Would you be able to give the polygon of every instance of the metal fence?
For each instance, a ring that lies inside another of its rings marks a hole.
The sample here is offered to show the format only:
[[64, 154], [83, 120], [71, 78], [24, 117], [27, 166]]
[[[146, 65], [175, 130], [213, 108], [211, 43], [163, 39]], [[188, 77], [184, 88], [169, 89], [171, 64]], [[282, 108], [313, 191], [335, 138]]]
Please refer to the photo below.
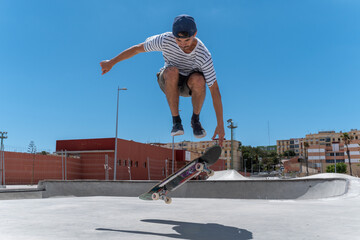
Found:
[[[113, 153], [107, 154], [68, 154], [65, 150], [55, 155], [52, 154], [48, 155], [11, 152], [3, 152], [3, 164], [5, 167], [0, 167], [0, 172], [3, 177], [1, 180], [0, 185], [35, 185], [41, 180], [113, 180], [114, 172], [114, 160]], [[154, 159], [146, 156], [146, 159], [136, 160], [129, 158], [118, 159], [117, 163], [116, 180], [160, 180], [172, 174], [172, 165], [173, 163], [171, 159]], [[174, 171], [182, 167], [187, 162], [174, 162]]]

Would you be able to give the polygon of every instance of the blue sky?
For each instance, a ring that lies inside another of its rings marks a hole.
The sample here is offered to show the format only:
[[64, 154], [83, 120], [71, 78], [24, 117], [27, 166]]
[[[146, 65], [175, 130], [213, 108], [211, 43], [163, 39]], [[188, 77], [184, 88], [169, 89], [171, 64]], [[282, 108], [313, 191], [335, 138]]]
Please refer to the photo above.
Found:
[[[359, 90], [360, 62], [360, 2], [353, 0], [310, 0], [288, 1], [284, 0], [184, 1], [161, 0], [157, 1], [124, 1], [16, 0], [12, 1], [0, 0], [0, 131], [8, 131], [8, 139], [4, 141], [8, 150], [24, 151], [32, 139], [39, 149], [54, 151], [56, 140], [69, 139], [115, 137], [116, 100], [117, 86], [126, 87], [129, 91], [122, 91], [120, 97], [119, 124], [119, 138], [142, 142], [171, 142], [170, 132], [172, 125], [171, 115], [165, 97], [157, 85], [155, 74], [164, 65], [161, 53], [143, 53], [119, 64], [102, 77], [99, 61], [111, 58], [130, 46], [143, 42], [147, 37], [170, 30], [175, 16], [185, 13], [194, 16], [198, 27], [198, 36], [212, 53], [223, 102], [225, 123], [230, 117], [239, 126], [235, 131], [235, 139], [242, 141], [244, 145], [269, 145], [268, 122], [270, 127], [270, 144], [276, 144], [276, 140], [300, 137], [323, 130], [348, 131], [353, 128], [360, 128]], [[203, 140], [210, 140], [217, 124], [209, 90], [199, 119], [209, 135]], [[190, 124], [192, 109], [190, 99], [181, 98], [180, 103], [181, 114], [185, 130], [185, 136], [176, 137], [175, 141], [189, 140], [198, 141], [192, 135]], [[230, 140], [230, 130], [226, 127], [226, 138]]]

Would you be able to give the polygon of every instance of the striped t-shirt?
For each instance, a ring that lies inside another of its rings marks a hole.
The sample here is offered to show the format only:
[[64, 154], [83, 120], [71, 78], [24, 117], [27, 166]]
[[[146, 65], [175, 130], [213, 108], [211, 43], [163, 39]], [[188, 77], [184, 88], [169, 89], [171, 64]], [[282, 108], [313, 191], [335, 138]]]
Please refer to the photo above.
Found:
[[191, 72], [198, 71], [203, 73], [207, 84], [210, 88], [216, 80], [216, 74], [214, 69], [213, 64], [212, 58], [210, 53], [203, 43], [197, 37], [197, 44], [193, 51], [188, 54], [184, 52], [176, 43], [175, 38], [171, 32], [167, 32], [162, 34], [153, 36], [146, 39], [144, 43], [144, 48], [146, 52], [157, 51], [162, 51], [165, 62], [164, 68], [169, 66], [173, 66], [178, 68], [181, 75], [188, 76]]

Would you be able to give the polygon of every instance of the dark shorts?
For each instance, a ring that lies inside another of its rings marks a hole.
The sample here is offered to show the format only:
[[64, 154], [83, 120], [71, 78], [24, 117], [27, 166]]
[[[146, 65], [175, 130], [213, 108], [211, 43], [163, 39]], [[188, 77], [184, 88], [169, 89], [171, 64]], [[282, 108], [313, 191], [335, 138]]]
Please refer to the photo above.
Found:
[[[203, 74], [204, 73], [197, 71], [193, 71], [195, 72], [191, 72], [188, 76], [186, 76], [179, 74], [179, 83], [178, 81], [179, 92], [180, 96], [186, 97], [190, 97], [192, 93], [187, 83], [190, 76], [194, 73], [200, 73], [202, 76]], [[157, 80], [160, 87], [163, 92], [165, 93], [165, 79], [163, 78], [163, 74], [166, 68], [165, 68], [158, 72], [157, 75]]]

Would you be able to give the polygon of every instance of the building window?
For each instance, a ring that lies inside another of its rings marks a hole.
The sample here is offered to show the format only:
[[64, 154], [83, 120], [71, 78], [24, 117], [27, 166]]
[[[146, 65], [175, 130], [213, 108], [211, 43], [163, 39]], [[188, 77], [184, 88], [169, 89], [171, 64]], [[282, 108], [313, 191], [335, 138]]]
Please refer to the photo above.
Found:
[[135, 161], [135, 167], [138, 167], [138, 161]]
[[147, 167], [147, 163], [145, 162], [144, 161], [143, 167], [146, 168]]
[[[339, 163], [345, 163], [345, 160], [340, 160], [342, 159], [338, 160], [337, 158], [336, 162]], [[333, 160], [326, 160], [326, 163], [335, 163], [335, 161]]]

